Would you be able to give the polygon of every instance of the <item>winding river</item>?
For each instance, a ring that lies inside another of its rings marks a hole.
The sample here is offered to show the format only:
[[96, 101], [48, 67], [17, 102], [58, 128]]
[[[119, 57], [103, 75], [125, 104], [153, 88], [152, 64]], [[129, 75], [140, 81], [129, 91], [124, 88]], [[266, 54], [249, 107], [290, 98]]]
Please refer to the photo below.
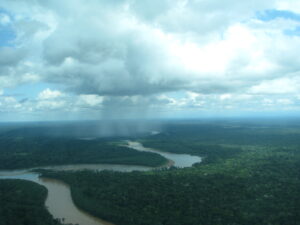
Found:
[[[0, 179], [22, 179], [32, 181], [44, 186], [48, 189], [48, 194], [45, 205], [49, 212], [56, 218], [64, 219], [64, 223], [70, 223], [84, 225], [111, 225], [113, 224], [92, 216], [77, 208], [74, 204], [71, 195], [69, 186], [64, 183], [57, 180], [45, 178], [40, 178], [39, 174], [31, 172], [28, 170], [10, 170], [8, 171], [0, 171]], [[176, 154], [164, 152], [149, 148], [145, 148], [140, 142], [127, 141], [125, 146], [140, 151], [154, 152], [159, 154], [168, 159], [169, 163], [165, 166], [171, 166], [171, 165], [183, 168], [184, 167], [191, 167], [194, 163], [201, 162], [201, 158], [199, 157], [186, 154]], [[103, 170], [111, 170], [124, 172], [137, 171], [147, 171], [153, 169], [149, 167], [129, 165], [103, 164], [82, 164], [80, 165], [48, 166], [43, 168], [63, 171], [66, 170], [77, 170], [88, 169], [100, 171]]]

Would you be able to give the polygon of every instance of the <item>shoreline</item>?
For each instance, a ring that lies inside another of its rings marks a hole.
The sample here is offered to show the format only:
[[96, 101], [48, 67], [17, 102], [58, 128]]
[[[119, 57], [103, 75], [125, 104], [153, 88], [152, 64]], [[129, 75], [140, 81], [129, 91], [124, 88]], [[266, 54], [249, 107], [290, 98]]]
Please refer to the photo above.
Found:
[[[125, 164], [115, 164], [111, 163], [103, 164], [79, 164], [65, 165], [49, 166], [10, 170], [0, 170], [0, 179], [20, 179], [33, 181], [47, 188], [48, 192], [45, 204], [46, 207], [52, 216], [57, 219], [66, 218], [67, 223], [71, 223], [83, 225], [116, 225], [112, 223], [95, 216], [77, 206], [74, 202], [70, 185], [61, 180], [52, 178], [48, 183], [42, 180], [44, 179], [49, 180], [46, 176], [39, 176], [42, 174], [32, 171], [35, 169], [47, 169], [59, 171], [72, 171], [88, 169], [96, 171], [109, 170], [124, 172], [140, 171], [144, 172], [164, 168], [169, 168], [175, 165], [179, 161], [173, 161], [177, 159], [167, 157], [164, 152], [143, 147], [142, 143], [136, 142], [131, 143], [141, 144], [137, 146], [131, 145], [127, 141], [127, 145], [122, 143], [122, 146], [133, 149], [138, 151], [153, 152], [162, 156], [168, 161], [162, 165], [154, 167], [141, 166]], [[63, 214], [68, 207], [73, 214], [70, 215]], [[171, 154], [181, 159], [183, 154]], [[186, 164], [185, 168], [193, 165], [191, 164]], [[49, 205], [49, 201], [51, 201], [51, 205]], [[90, 221], [88, 222], [82, 222], [84, 221]]]

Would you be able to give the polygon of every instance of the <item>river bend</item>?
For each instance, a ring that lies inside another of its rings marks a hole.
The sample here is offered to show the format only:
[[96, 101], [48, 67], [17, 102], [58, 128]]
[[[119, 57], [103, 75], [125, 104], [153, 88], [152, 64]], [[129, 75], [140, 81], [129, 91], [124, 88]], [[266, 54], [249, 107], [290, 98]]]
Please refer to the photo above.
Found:
[[[32, 181], [44, 186], [48, 189], [48, 194], [45, 205], [48, 210], [53, 216], [55, 218], [64, 219], [64, 223], [70, 223], [82, 225], [113, 225], [113, 224], [102, 220], [82, 211], [75, 206], [72, 199], [69, 186], [62, 182], [57, 180], [45, 178], [40, 178], [39, 174], [31, 172], [29, 170], [18, 170], [0, 171], [0, 179], [20, 179]], [[144, 147], [140, 142], [127, 141], [125, 146], [140, 151], [153, 152], [161, 155], [169, 160], [169, 162], [166, 166], [172, 165], [178, 167], [191, 167], [194, 163], [201, 162], [201, 157], [184, 154], [178, 154], [163, 152], [158, 150]], [[39, 168], [63, 171], [70, 170], [80, 170], [87, 169], [100, 171], [103, 170], [111, 170], [124, 172], [139, 171], [148, 171], [154, 168], [149, 167], [129, 165], [105, 164], [82, 164], [80, 165], [73, 165], [55, 166], [39, 167]]]

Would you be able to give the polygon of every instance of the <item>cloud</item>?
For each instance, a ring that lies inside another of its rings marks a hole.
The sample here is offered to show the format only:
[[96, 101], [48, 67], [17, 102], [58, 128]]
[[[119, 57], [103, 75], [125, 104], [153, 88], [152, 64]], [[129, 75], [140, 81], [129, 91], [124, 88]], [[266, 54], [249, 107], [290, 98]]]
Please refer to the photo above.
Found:
[[0, 96], [0, 112], [13, 112], [20, 111], [20, 110], [22, 106], [22, 105], [18, 103], [18, 102], [14, 97], [8, 96]]
[[250, 93], [261, 94], [297, 94], [299, 90], [300, 86], [300, 79], [299, 77], [295, 77], [293, 78], [280, 78], [273, 80], [268, 81], [264, 81], [257, 85], [252, 87], [250, 90]]
[[11, 21], [10, 17], [7, 15], [3, 13], [0, 13], [0, 24], [6, 26], [4, 25], [8, 25]]
[[17, 66], [18, 63], [25, 57], [25, 53], [23, 49], [18, 49], [10, 47], [0, 47], [0, 69], [9, 66]]
[[[217, 0], [179, 0], [173, 1], [169, 0], [153, 1], [148, 0], [88, 1], [50, 1], [41, 0], [33, 1], [17, 0], [13, 1], [5, 0], [0, 6], [8, 12], [0, 16], [1, 24], [12, 27], [16, 35], [13, 46], [0, 48], [0, 88], [15, 87], [23, 83], [47, 82], [62, 87], [61, 90], [47, 89], [40, 93], [35, 100], [29, 100], [23, 103], [28, 108], [35, 110], [47, 108], [47, 103], [51, 109], [77, 110], [86, 109], [107, 111], [107, 115], [117, 107], [127, 108], [130, 114], [134, 107], [140, 111], [144, 108], [150, 109], [162, 107], [168, 110], [174, 109], [229, 109], [241, 107], [247, 109], [253, 104], [260, 105], [266, 104], [265, 98], [275, 103], [279, 98], [275, 95], [285, 95], [282, 99], [290, 99], [291, 103], [297, 104], [293, 95], [299, 95], [299, 64], [300, 38], [296, 32], [300, 25], [298, 17], [300, 6], [298, 2], [292, 0], [244, 1], [230, 0], [221, 2]], [[177, 92], [189, 93], [182, 97], [172, 97], [170, 93]]]
[[63, 96], [63, 95], [60, 91], [56, 90], [52, 90], [48, 88], [44, 90], [38, 94], [38, 99], [40, 100], [55, 99]]
[[60, 100], [58, 101], [46, 100], [48, 101], [41, 101], [36, 104], [36, 110], [48, 111], [51, 110], [60, 110], [65, 107], [66, 104], [65, 101]]
[[76, 104], [79, 106], [85, 107], [90, 106], [90, 107], [101, 106], [103, 101], [103, 97], [96, 95], [79, 95], [79, 96], [78, 100]]

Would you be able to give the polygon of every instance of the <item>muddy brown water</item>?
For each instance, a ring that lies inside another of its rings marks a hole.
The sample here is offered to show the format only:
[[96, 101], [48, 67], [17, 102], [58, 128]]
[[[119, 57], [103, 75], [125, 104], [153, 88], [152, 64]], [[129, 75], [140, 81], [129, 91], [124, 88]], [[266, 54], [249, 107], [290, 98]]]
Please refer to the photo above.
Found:
[[[70, 223], [82, 225], [113, 225], [113, 224], [95, 217], [77, 208], [73, 202], [71, 195], [69, 186], [62, 182], [54, 179], [40, 178], [39, 174], [31, 172], [28, 170], [10, 170], [8, 171], [0, 171], [0, 179], [20, 179], [32, 181], [44, 186], [48, 189], [48, 194], [45, 205], [48, 210], [53, 216], [55, 218], [63, 219], [63, 223]], [[161, 151], [149, 148], [145, 148], [141, 143], [137, 142], [127, 141], [125, 146], [140, 151], [154, 152], [163, 156], [169, 160], [168, 165], [173, 165], [179, 167], [189, 167], [198, 162], [201, 162], [201, 157], [193, 156], [186, 154], [177, 154], [162, 152]], [[83, 164], [81, 165], [74, 165], [52, 166], [42, 167], [42, 168], [62, 171], [71, 170], [78, 170], [87, 169], [100, 171], [103, 170], [111, 170], [124, 172], [139, 171], [147, 171], [153, 169], [149, 167], [129, 165], [103, 164]]]

